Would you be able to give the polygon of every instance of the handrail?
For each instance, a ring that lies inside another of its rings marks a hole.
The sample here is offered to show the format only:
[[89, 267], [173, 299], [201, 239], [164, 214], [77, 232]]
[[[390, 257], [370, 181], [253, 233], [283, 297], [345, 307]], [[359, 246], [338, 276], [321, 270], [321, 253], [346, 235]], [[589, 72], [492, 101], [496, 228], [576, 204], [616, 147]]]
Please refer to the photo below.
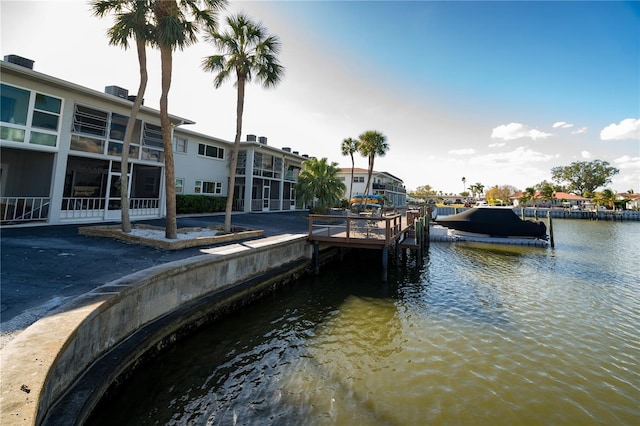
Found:
[[[388, 246], [399, 237], [402, 232], [402, 215], [397, 214], [387, 215], [380, 217], [372, 216], [350, 215], [341, 216], [333, 215], [309, 215], [309, 220], [308, 237], [309, 241], [341, 241], [347, 243], [356, 243], [382, 245]], [[365, 226], [363, 227], [356, 225], [360, 221], [364, 222]], [[384, 226], [380, 226], [380, 222], [384, 222]]]

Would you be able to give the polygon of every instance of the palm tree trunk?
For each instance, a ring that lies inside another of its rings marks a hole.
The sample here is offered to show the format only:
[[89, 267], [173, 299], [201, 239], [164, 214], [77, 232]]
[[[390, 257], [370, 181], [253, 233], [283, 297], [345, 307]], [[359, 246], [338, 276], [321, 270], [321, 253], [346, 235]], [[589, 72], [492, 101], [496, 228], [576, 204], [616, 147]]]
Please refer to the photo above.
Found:
[[365, 189], [365, 194], [363, 194], [363, 200], [361, 204], [360, 210], [363, 210], [365, 205], [368, 198], [369, 187], [371, 184], [372, 175], [374, 164], [374, 156], [370, 154], [369, 159], [369, 166], [367, 183]]
[[351, 201], [352, 197], [352, 192], [354, 173], [354, 166], [355, 166], [353, 153], [350, 154], [352, 162], [351, 175], [351, 180], [349, 188], [350, 188], [349, 197], [349, 202]]
[[137, 52], [139, 61], [140, 83], [136, 97], [136, 99], [133, 104], [131, 113], [129, 117], [125, 133], [121, 159], [121, 225], [123, 233], [131, 233], [131, 228], [129, 208], [128, 186], [129, 150], [137, 115], [140, 109], [148, 81], [148, 76], [146, 62], [146, 45], [143, 39], [136, 39]]
[[230, 168], [229, 187], [225, 212], [224, 229], [225, 232], [231, 232], [231, 216], [233, 205], [237, 161], [240, 145], [240, 140], [242, 132], [242, 123], [243, 109], [245, 90], [245, 77], [238, 75], [237, 86], [237, 109], [236, 132], [233, 148], [230, 161]]
[[168, 95], [171, 83], [172, 67], [172, 49], [168, 46], [161, 46], [160, 50], [161, 56], [162, 82], [162, 91], [160, 101], [160, 105], [162, 136], [165, 159], [165, 181], [166, 203], [166, 216], [165, 235], [167, 239], [177, 239], [176, 207], [175, 190], [175, 175], [173, 158], [172, 137], [171, 125], [168, 115]]

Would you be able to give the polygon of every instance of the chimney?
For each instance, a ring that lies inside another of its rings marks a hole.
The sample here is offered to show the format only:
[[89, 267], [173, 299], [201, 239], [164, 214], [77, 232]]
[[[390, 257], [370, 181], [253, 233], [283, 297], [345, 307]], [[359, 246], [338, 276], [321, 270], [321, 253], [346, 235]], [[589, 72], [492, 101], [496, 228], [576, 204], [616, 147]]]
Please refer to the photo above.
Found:
[[117, 86], [106, 86], [105, 89], [105, 93], [121, 98], [126, 99], [128, 99], [128, 90]]
[[256, 140], [256, 135], [250, 134], [248, 134], [247, 137], [247, 141], [250, 142], [255, 142]]
[[268, 145], [267, 144], [267, 137], [261, 136], [258, 139], [260, 144]]
[[17, 55], [11, 54], [9, 55], [5, 55], [4, 57], [4, 61], [17, 65], [30, 69], [34, 69], [33, 68], [34, 61], [27, 58], [21, 57]]

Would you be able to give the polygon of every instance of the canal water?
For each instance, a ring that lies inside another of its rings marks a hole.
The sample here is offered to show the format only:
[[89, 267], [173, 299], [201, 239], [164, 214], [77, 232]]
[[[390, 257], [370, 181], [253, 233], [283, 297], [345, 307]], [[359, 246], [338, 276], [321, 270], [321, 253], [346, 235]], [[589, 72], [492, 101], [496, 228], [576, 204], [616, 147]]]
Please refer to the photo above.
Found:
[[640, 223], [554, 220], [556, 249], [478, 244], [432, 243], [421, 267], [414, 267], [415, 260], [410, 255], [405, 268], [390, 267], [389, 282], [381, 284], [379, 257], [356, 253], [321, 270], [321, 276], [302, 280], [197, 332], [139, 370], [111, 399], [99, 406], [89, 424], [266, 425], [423, 425], [640, 424], [640, 283], [638, 259]]

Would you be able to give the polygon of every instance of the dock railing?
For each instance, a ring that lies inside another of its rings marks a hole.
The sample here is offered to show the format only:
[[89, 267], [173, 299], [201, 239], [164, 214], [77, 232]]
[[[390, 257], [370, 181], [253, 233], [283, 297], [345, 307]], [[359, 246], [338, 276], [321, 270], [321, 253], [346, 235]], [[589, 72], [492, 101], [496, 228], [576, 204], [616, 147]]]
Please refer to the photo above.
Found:
[[350, 214], [345, 216], [331, 215], [309, 215], [309, 233], [308, 237], [310, 242], [323, 242], [338, 246], [374, 248], [388, 247], [399, 238], [403, 227], [403, 215], [397, 214], [378, 216], [369, 216], [365, 214]]

